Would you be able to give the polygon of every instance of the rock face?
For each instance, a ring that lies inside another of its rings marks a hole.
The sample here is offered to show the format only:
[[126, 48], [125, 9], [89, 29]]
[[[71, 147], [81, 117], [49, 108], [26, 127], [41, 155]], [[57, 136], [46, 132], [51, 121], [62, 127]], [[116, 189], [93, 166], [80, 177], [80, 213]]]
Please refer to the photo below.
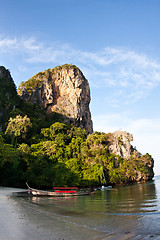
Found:
[[112, 144], [110, 144], [109, 148], [110, 152], [120, 156], [121, 157], [126, 158], [128, 159], [131, 155], [131, 153], [136, 149], [133, 149], [132, 144], [131, 146], [130, 141], [133, 141], [133, 135], [125, 131], [116, 131], [112, 133], [113, 137]]
[[49, 113], [52, 112], [56, 112], [65, 115], [71, 121], [69, 122], [86, 129], [87, 134], [93, 132], [91, 116], [89, 108], [90, 98], [90, 90], [88, 82], [80, 70], [74, 65], [69, 65], [65, 64], [65, 65], [51, 69], [47, 70], [37, 74], [30, 79], [26, 82], [24, 82], [20, 85], [18, 89], [18, 93], [21, 98], [38, 104], [43, 108]]
[[2, 66], [0, 66], [0, 132], [3, 128], [3, 124], [8, 120], [8, 117], [10, 112], [15, 106], [18, 100], [18, 98], [17, 94], [16, 87], [10, 74], [9, 70]]
[[[154, 161], [152, 157], [148, 154], [143, 155], [134, 148], [133, 147], [130, 142], [131, 141], [133, 141], [133, 135], [125, 131], [116, 131], [111, 134], [112, 136], [110, 141], [109, 144], [108, 143], [110, 153], [113, 153], [120, 156], [121, 157], [129, 160], [130, 157], [133, 157], [134, 159], [138, 159], [142, 162], [144, 167], [145, 167], [145, 171], [139, 170], [138, 169], [136, 166], [137, 165], [133, 166], [133, 171], [134, 173], [131, 177], [129, 174], [128, 178], [130, 182], [135, 182], [146, 181], [150, 180], [154, 177], [154, 173], [153, 169], [154, 165]], [[136, 164], [138, 164], [138, 162], [135, 161]]]

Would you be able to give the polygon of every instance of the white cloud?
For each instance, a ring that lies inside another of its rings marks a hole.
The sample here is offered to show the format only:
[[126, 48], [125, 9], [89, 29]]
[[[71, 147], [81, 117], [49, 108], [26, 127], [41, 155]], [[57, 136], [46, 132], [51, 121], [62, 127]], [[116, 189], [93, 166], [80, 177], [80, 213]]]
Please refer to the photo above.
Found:
[[11, 39], [4, 38], [0, 40], [0, 50], [3, 51], [8, 51], [8, 49], [14, 49], [16, 46], [16, 41], [17, 43], [16, 38], [12, 39]]
[[54, 66], [60, 65], [66, 63], [72, 63], [78, 65], [89, 80], [92, 87], [97, 88], [106, 88], [110, 87], [111, 95], [109, 103], [112, 105], [117, 101], [121, 101], [121, 104], [127, 104], [131, 102], [135, 102], [147, 95], [154, 88], [160, 84], [160, 63], [153, 60], [146, 55], [123, 48], [118, 48], [108, 47], [97, 52], [91, 52], [81, 51], [73, 48], [67, 44], [60, 44], [56, 42], [46, 43], [37, 40], [33, 37], [28, 38], [0, 38], [0, 51], [2, 60], [7, 54], [8, 59], [11, 55], [14, 62], [16, 60], [18, 66], [22, 69], [26, 68], [27, 63], [30, 68], [31, 65], [46, 64]]

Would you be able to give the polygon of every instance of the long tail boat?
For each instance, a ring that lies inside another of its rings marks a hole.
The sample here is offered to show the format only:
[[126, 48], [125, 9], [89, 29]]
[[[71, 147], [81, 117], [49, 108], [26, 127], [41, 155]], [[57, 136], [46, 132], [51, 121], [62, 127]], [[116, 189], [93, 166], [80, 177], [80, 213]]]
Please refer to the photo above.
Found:
[[45, 196], [60, 197], [75, 196], [88, 195], [93, 193], [94, 192], [86, 191], [78, 191], [78, 188], [76, 187], [54, 187], [52, 191], [40, 190], [29, 187], [29, 186], [26, 182], [26, 184], [28, 188], [28, 193], [33, 195], [36, 196]]

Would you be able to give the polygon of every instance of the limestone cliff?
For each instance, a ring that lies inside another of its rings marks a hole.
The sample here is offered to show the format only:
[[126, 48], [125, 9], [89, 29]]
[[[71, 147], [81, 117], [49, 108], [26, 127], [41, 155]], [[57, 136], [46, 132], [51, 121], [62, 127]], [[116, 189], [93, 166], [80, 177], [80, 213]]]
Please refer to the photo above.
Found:
[[130, 143], [132, 140], [133, 142], [133, 135], [125, 131], [116, 131], [112, 133], [113, 137], [112, 136], [112, 141], [109, 145], [109, 148], [110, 152], [120, 156], [128, 159], [131, 155], [132, 152], [135, 151]]
[[9, 71], [5, 67], [1, 66], [0, 67], [0, 130], [2, 130], [4, 124], [8, 119], [9, 114], [10, 112], [15, 106], [18, 101], [17, 90], [16, 92], [16, 87], [12, 78]]
[[[132, 164], [135, 163], [135, 166], [132, 166], [132, 170], [133, 176], [131, 173], [128, 177], [129, 181], [133, 182], [146, 181], [151, 180], [154, 176], [153, 168], [154, 166], [154, 161], [152, 157], [148, 154], [143, 155], [134, 148], [133, 147], [130, 142], [133, 141], [133, 135], [125, 131], [116, 131], [111, 134], [110, 133], [110, 137], [108, 143], [109, 152], [119, 156], [123, 158], [128, 159], [128, 164], [130, 164], [130, 160], [132, 157]], [[137, 166], [141, 163], [144, 168], [142, 171], [142, 169], [138, 169]]]
[[49, 113], [52, 112], [56, 112], [64, 115], [68, 117], [69, 121], [77, 126], [85, 128], [87, 133], [91, 133], [93, 132], [91, 116], [89, 108], [90, 98], [90, 90], [89, 85], [87, 80], [79, 69], [75, 65], [71, 65], [65, 64], [65, 65], [44, 71], [37, 74], [27, 81], [22, 83], [21, 84], [18, 89], [18, 93], [21, 97], [21, 98], [29, 101], [33, 103], [37, 103]]

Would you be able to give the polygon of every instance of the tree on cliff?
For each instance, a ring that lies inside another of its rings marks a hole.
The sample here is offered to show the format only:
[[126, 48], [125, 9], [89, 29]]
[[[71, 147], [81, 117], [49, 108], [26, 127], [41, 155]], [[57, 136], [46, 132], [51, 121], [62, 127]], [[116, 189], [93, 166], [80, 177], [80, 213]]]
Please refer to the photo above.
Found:
[[5, 134], [9, 135], [11, 138], [11, 143], [16, 145], [17, 143], [17, 138], [20, 138], [25, 139], [26, 135], [26, 134], [28, 130], [32, 125], [31, 121], [30, 120], [27, 116], [27, 115], [23, 117], [21, 115], [17, 115], [16, 118], [10, 118], [9, 121], [7, 128], [5, 132]]

